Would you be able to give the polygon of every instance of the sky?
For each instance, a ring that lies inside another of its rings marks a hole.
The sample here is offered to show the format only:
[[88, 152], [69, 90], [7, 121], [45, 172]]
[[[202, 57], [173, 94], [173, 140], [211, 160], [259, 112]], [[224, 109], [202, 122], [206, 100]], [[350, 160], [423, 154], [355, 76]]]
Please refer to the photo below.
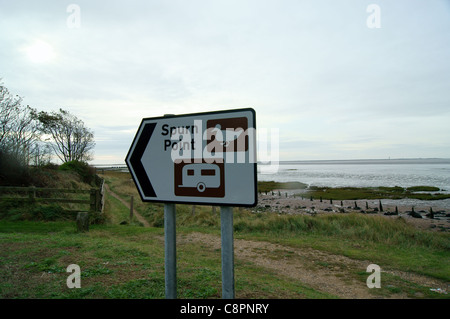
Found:
[[252, 107], [256, 112], [257, 129], [264, 128], [268, 135], [278, 133], [279, 138], [273, 148], [281, 160], [382, 159], [389, 158], [450, 158], [450, 0], [240, 0], [60, 1], [0, 0], [0, 79], [12, 93], [23, 97], [23, 103], [39, 110], [55, 111], [62, 107], [84, 121], [85, 125], [94, 131], [96, 144], [92, 164], [123, 164], [128, 151], [142, 119], [170, 114], [182, 114]]

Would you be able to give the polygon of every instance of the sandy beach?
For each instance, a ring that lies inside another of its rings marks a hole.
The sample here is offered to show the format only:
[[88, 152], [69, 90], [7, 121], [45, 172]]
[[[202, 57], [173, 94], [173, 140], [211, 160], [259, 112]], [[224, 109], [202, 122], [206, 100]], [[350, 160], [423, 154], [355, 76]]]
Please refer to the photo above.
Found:
[[[433, 219], [426, 215], [430, 213], [430, 206], [422, 204], [417, 200], [414, 206], [414, 210], [416, 217], [411, 216], [412, 206], [408, 205], [400, 205], [401, 201], [387, 200], [381, 200], [383, 212], [379, 210], [379, 204], [380, 200], [345, 200], [341, 202], [340, 200], [329, 200], [311, 199], [306, 193], [302, 196], [297, 194], [304, 192], [304, 190], [279, 190], [274, 190], [273, 193], [260, 194], [258, 198], [258, 203], [256, 211], [260, 212], [264, 211], [285, 214], [306, 214], [310, 215], [327, 214], [334, 214], [357, 213], [381, 216], [388, 218], [402, 218], [407, 222], [421, 229], [435, 231], [445, 232], [450, 231], [450, 208], [445, 205], [439, 205], [431, 206], [434, 214]], [[396, 211], [397, 206], [398, 215], [390, 215]]]

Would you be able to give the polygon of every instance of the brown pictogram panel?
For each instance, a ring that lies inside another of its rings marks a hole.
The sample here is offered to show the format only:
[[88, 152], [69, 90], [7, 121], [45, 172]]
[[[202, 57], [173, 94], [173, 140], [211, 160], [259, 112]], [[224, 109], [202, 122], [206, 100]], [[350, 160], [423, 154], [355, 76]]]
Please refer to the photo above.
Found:
[[218, 163], [215, 162], [209, 163], [204, 160], [206, 159], [198, 160], [193, 160], [189, 163], [182, 162], [178, 163], [174, 163], [174, 191], [176, 196], [186, 196], [209, 197], [225, 197], [225, 183], [224, 162]]
[[247, 131], [248, 127], [248, 121], [246, 117], [239, 117], [235, 118], [215, 119], [207, 120], [207, 133], [208, 131], [207, 148], [207, 152], [238, 152], [247, 151], [249, 146]]

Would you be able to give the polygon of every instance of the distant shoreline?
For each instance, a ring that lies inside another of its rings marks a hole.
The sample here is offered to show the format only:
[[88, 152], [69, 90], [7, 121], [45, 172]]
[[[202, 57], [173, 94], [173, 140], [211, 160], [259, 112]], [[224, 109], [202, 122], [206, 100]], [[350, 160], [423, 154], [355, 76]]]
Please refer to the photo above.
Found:
[[[406, 158], [404, 159], [363, 159], [341, 160], [306, 160], [284, 161], [280, 161], [279, 164], [282, 165], [299, 165], [318, 164], [450, 164], [450, 158]], [[266, 165], [261, 163], [257, 163], [261, 165]]]
[[[337, 160], [284, 160], [277, 162], [281, 165], [292, 165], [299, 164], [304, 165], [313, 164], [450, 164], [450, 158], [396, 158], [394, 159], [359, 159]], [[94, 164], [89, 165], [99, 168], [127, 168], [126, 163], [118, 164], [120, 163], [112, 164]], [[265, 164], [265, 163], [258, 162], [258, 165], [273, 165], [273, 162]]]

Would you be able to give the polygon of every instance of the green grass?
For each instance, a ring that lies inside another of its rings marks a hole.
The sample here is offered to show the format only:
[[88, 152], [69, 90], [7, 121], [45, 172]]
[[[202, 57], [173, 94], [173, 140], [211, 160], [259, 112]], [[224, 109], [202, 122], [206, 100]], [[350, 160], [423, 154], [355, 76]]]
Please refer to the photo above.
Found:
[[4, 201], [0, 201], [0, 219], [5, 220], [15, 221], [26, 220], [45, 221], [68, 220], [74, 220], [76, 214], [65, 211], [60, 205], [56, 204], [43, 204], [37, 205], [24, 202]]
[[301, 215], [278, 215], [265, 213], [260, 216], [244, 217], [235, 217], [235, 230], [238, 235], [243, 235], [244, 238], [258, 238], [265, 240], [274, 241], [296, 247], [312, 247], [316, 249], [343, 255], [360, 260], [369, 259], [382, 264], [446, 280], [450, 280], [450, 266], [448, 262], [450, 247], [450, 237], [448, 233], [434, 233], [427, 231], [420, 231], [407, 224], [401, 219], [387, 219], [380, 216], [371, 216], [356, 214], [311, 216]]
[[142, 224], [137, 220], [135, 216], [130, 220], [130, 212], [128, 208], [124, 205], [117, 199], [110, 195], [111, 194], [106, 193], [105, 209], [104, 209], [107, 215], [108, 222], [113, 224], [117, 224], [124, 223], [133, 225], [142, 226]]
[[[162, 228], [146, 228], [138, 226], [92, 225], [90, 232], [82, 234], [76, 233], [75, 226], [69, 222], [22, 222], [0, 222], [0, 298], [164, 298], [164, 249]], [[369, 260], [382, 266], [426, 275], [449, 281], [448, 250], [449, 236], [428, 236], [424, 233], [415, 233], [400, 222], [384, 223], [373, 216], [345, 215], [334, 219], [313, 217], [302, 220], [279, 216], [248, 217], [246, 212], [236, 212], [236, 238], [269, 241], [295, 248], [312, 248], [356, 259]], [[180, 242], [177, 247], [178, 253], [178, 298], [221, 298], [221, 252], [205, 243], [201, 245], [187, 242]], [[256, 265], [251, 262], [237, 259], [235, 263], [236, 271], [236, 295], [240, 298], [335, 298], [270, 270]], [[422, 287], [394, 276], [383, 274], [383, 290], [372, 290], [377, 295], [385, 297], [398, 292], [406, 293], [412, 297], [422, 296], [435, 298], [447, 296], [432, 294], [427, 287]], [[81, 289], [68, 289], [65, 284], [68, 274], [65, 268], [73, 262], [81, 267]], [[270, 259], [292, 258], [292, 251], [270, 251]], [[187, 234], [202, 227], [184, 225], [176, 230], [181, 234]], [[367, 272], [354, 270], [354, 274], [364, 284]], [[385, 229], [375, 237], [366, 228]], [[330, 267], [330, 263], [322, 262], [318, 267]], [[219, 233], [214, 227], [207, 232]], [[254, 221], [244, 225], [244, 220], [250, 221]]]
[[[143, 203], [136, 196], [135, 207], [153, 227], [146, 228], [135, 222], [119, 226], [120, 222], [129, 218], [129, 211], [122, 203], [111, 196], [107, 196], [105, 209], [107, 217], [107, 223], [91, 225], [90, 232], [77, 234], [75, 223], [71, 220], [58, 220], [49, 222], [5, 218], [0, 221], [0, 298], [164, 298], [164, 252], [163, 205]], [[285, 260], [292, 263], [295, 249], [315, 249], [322, 252], [378, 264], [384, 269], [394, 269], [426, 276], [449, 282], [450, 235], [446, 233], [423, 231], [413, 228], [402, 219], [360, 214], [336, 214], [311, 216], [268, 213], [255, 213], [248, 209], [234, 209], [234, 222], [235, 238], [279, 244], [288, 249], [263, 252], [269, 260]], [[221, 251], [205, 243], [182, 241], [177, 244], [177, 254], [178, 298], [221, 298]], [[335, 296], [318, 291], [302, 283], [268, 268], [259, 266], [251, 260], [236, 258], [235, 263], [236, 297], [241, 298], [335, 298]], [[177, 205], [177, 233], [183, 237], [195, 231], [220, 237], [220, 223], [219, 208], [214, 215], [210, 206], [196, 206], [194, 214], [190, 205]], [[429, 291], [429, 287], [422, 287], [400, 277], [382, 273], [382, 290], [372, 290], [373, 296], [388, 297], [401, 292], [412, 298], [449, 298]], [[136, 190], [130, 187], [129, 174], [117, 174], [108, 179], [108, 184], [126, 200]], [[80, 289], [70, 289], [65, 285], [68, 274], [65, 269], [71, 264], [79, 264], [82, 273]], [[350, 274], [363, 285], [368, 275], [363, 269], [349, 269]], [[320, 260], [316, 266], [325, 269], [342, 265]]]
[[[373, 216], [354, 214], [317, 216], [291, 215], [282, 215], [270, 213], [253, 213], [249, 210], [242, 210], [234, 209], [234, 225], [235, 235], [239, 238], [281, 243], [295, 247], [309, 247], [362, 260], [369, 259], [385, 265], [395, 267], [449, 281], [450, 275], [449, 261], [450, 237], [448, 233], [421, 231], [405, 223], [403, 219], [387, 219], [380, 216]], [[220, 235], [220, 219], [218, 210], [212, 215], [210, 206], [197, 206], [194, 215], [189, 205], [177, 205], [177, 229], [189, 231], [198, 231]], [[371, 189], [356, 189], [364, 192], [353, 198], [367, 198], [367, 194], [380, 197], [399, 193], [424, 191], [429, 192], [437, 190], [423, 185], [406, 190], [400, 187], [382, 187]], [[147, 204], [141, 212], [153, 227], [163, 227], [163, 204]], [[265, 182], [259, 181], [258, 190], [289, 189], [303, 188], [307, 186], [300, 183], [287, 183]], [[116, 189], [128, 189], [130, 181], [126, 174], [115, 174], [116, 181], [110, 184], [120, 185]]]
[[[77, 234], [72, 223], [62, 222], [50, 223], [34, 222], [1, 222], [0, 227], [1, 256], [0, 269], [0, 298], [164, 298], [164, 246], [161, 240], [164, 230], [157, 228], [145, 228], [137, 226], [105, 226], [93, 225], [89, 233]], [[221, 298], [221, 272], [220, 251], [205, 246], [200, 251], [197, 244], [183, 243], [178, 246], [178, 298]], [[291, 298], [299, 297], [314, 298], [325, 298], [330, 296], [313, 290], [299, 283], [256, 266], [251, 263], [242, 263], [238, 261], [236, 267], [236, 292], [238, 296], [268, 298], [278, 297]], [[65, 281], [69, 275], [66, 271], [67, 266], [74, 263], [81, 267], [81, 289], [68, 289]]]
[[306, 189], [307, 185], [303, 183], [299, 182], [285, 182], [265, 181], [258, 181], [257, 185], [258, 189], [258, 192], [265, 193], [265, 192], [269, 192], [275, 190], [299, 189]]
[[413, 192], [423, 191], [424, 192], [436, 192], [441, 190], [437, 187], [429, 186], [412, 186], [414, 187], [410, 187], [406, 188], [406, 191]]
[[[270, 213], [252, 213], [247, 210], [240, 211], [235, 208], [234, 217], [234, 230], [237, 237], [248, 239], [254, 239], [285, 244], [295, 247], [309, 247], [362, 260], [369, 259], [376, 261], [382, 264], [445, 280], [450, 280], [450, 266], [448, 262], [450, 247], [450, 234], [418, 230], [405, 222], [403, 218], [389, 219], [379, 216], [356, 214], [336, 214], [312, 216], [306, 215], [281, 215]], [[187, 210], [177, 209], [177, 227], [188, 230], [220, 234], [220, 217], [207, 212], [199, 212], [194, 216]], [[152, 217], [153, 224], [162, 227], [163, 219], [163, 213], [156, 211]]]

